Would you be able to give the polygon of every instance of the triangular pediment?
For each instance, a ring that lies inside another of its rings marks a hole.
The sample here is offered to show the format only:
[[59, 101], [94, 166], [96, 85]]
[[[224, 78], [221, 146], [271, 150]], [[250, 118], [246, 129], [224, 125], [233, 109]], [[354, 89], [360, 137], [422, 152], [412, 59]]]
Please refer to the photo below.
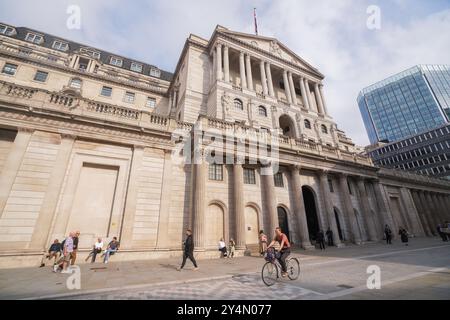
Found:
[[259, 49], [267, 52], [273, 55], [298, 66], [309, 71], [320, 75], [319, 71], [291, 50], [286, 46], [274, 38], [237, 32], [232, 31], [222, 28], [224, 29], [217, 29], [222, 33], [224, 33], [236, 39], [252, 46]]

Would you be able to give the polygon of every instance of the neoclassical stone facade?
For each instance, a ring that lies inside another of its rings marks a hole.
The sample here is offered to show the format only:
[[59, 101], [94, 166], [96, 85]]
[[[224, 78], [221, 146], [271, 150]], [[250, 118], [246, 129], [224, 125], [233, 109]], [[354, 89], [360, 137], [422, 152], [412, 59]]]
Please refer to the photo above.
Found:
[[446, 181], [375, 167], [369, 158], [359, 155], [356, 146], [337, 126], [329, 114], [322, 83], [324, 75], [275, 39], [234, 32], [218, 26], [209, 40], [192, 35], [187, 40], [174, 73], [165, 72], [156, 67], [25, 28], [9, 26], [0, 36], [0, 267], [35, 265], [54, 238], [62, 239], [70, 230], [80, 230], [80, 262], [98, 236], [109, 239], [116, 235], [121, 241], [121, 252], [113, 259], [128, 260], [180, 256], [185, 228], [193, 228], [196, 249], [199, 257], [218, 257], [217, 243], [220, 238], [235, 239], [239, 255], [256, 249], [260, 229], [271, 234], [275, 227], [281, 226], [296, 246], [313, 250], [317, 231], [332, 228], [336, 246], [382, 240], [384, 224], [389, 224], [394, 231], [403, 226], [416, 236], [435, 236], [437, 224], [450, 219], [450, 184]]

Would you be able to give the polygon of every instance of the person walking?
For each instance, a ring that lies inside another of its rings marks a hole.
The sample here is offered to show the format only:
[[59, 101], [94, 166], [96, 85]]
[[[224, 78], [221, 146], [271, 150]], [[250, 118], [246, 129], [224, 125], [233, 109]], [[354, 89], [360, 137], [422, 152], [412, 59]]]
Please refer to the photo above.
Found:
[[328, 246], [334, 246], [333, 237], [333, 233], [330, 227], [329, 227], [326, 233], [327, 238], [328, 242]]
[[384, 232], [386, 240], [386, 244], [392, 244], [392, 232], [389, 226], [386, 223], [385, 227]]
[[320, 247], [321, 250], [325, 250], [326, 249], [325, 246], [324, 235], [322, 231], [323, 230], [319, 230], [317, 234], [317, 242], [319, 243]]
[[71, 255], [71, 265], [75, 265], [76, 260], [77, 256], [78, 246], [79, 241], [80, 231], [76, 231], [73, 238], [73, 251]]
[[409, 238], [407, 230], [401, 227], [399, 230], [399, 234], [401, 238], [402, 243], [403, 243], [407, 246], [408, 246]]
[[266, 236], [264, 232], [262, 229], [259, 233], [259, 239], [260, 255], [263, 256], [267, 248], [267, 234]]
[[193, 264], [194, 266], [194, 270], [198, 270], [198, 266], [195, 259], [193, 254], [194, 250], [194, 244], [192, 234], [192, 232], [189, 228], [186, 232], [186, 239], [184, 243], [183, 258], [182, 265], [176, 270], [180, 271], [184, 268], [187, 258], [189, 258]]
[[234, 239], [231, 238], [229, 242], [229, 245], [228, 258], [234, 258], [235, 248], [236, 244], [234, 240]]
[[[67, 269], [70, 264], [72, 258], [73, 248], [73, 238], [76, 234], [74, 232], [70, 232], [69, 236], [64, 240], [63, 251], [63, 257], [64, 257], [62, 265], [62, 269], [61, 273], [71, 273], [71, 272], [67, 270]], [[54, 272], [58, 271], [59, 266], [55, 264], [54, 268]]]
[[221, 238], [219, 242], [219, 250], [221, 253], [220, 258], [224, 258], [227, 257], [227, 247], [225, 242], [223, 238]]

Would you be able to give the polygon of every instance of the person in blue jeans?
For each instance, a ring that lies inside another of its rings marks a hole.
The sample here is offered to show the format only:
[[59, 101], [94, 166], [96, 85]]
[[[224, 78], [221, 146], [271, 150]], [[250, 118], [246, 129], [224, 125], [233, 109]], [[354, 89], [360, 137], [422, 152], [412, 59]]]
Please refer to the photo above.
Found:
[[103, 255], [104, 255], [104, 263], [107, 264], [110, 256], [111, 255], [115, 253], [119, 250], [120, 243], [117, 241], [117, 237], [113, 237], [113, 239], [108, 245], [108, 246]]

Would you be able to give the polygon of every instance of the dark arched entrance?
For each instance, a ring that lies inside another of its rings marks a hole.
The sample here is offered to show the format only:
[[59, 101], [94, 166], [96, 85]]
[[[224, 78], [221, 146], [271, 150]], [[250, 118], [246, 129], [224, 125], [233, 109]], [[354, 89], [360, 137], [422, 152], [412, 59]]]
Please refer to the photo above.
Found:
[[339, 235], [339, 239], [342, 241], [344, 241], [343, 233], [342, 230], [339, 218], [339, 216], [338, 212], [336, 208], [334, 208], [334, 212], [337, 226], [338, 233]]
[[290, 241], [291, 240], [289, 236], [289, 231], [288, 218], [286, 210], [282, 207], [278, 207], [277, 209], [278, 213], [278, 218], [279, 226], [284, 234], [286, 234], [286, 235]]
[[304, 202], [306, 214], [308, 229], [310, 240], [315, 240], [320, 227], [316, 207], [316, 203], [314, 194], [312, 190], [307, 186], [302, 187], [302, 191]]
[[295, 138], [295, 127], [294, 122], [292, 119], [292, 118], [285, 114], [286, 115], [282, 115], [279, 119], [279, 125], [283, 132], [283, 135]]

